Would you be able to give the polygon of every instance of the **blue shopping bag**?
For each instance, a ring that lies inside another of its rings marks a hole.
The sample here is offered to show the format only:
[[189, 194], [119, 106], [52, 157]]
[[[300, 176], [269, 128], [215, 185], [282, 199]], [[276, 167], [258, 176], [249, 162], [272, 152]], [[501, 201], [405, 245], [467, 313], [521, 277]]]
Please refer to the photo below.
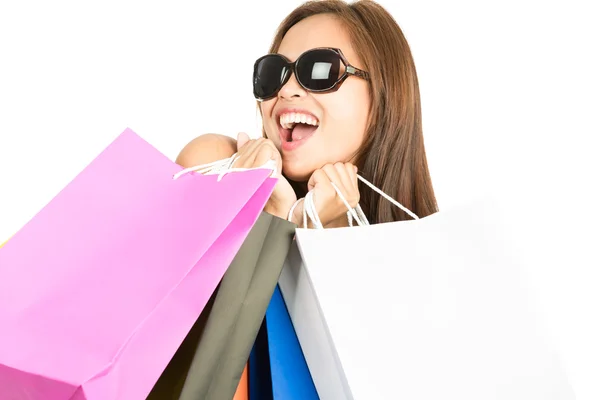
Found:
[[280, 290], [277, 285], [267, 310], [266, 315], [251, 353], [249, 363], [249, 400], [308, 400], [319, 399], [317, 392], [303, 354]]

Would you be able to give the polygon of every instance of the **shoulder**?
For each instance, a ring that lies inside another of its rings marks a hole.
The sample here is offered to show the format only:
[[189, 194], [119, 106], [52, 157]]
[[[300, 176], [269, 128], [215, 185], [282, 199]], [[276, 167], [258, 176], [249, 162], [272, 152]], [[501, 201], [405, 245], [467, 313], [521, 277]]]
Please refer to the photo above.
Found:
[[185, 168], [197, 165], [205, 164], [230, 157], [237, 151], [237, 141], [231, 137], [219, 134], [210, 133], [201, 135], [195, 138], [185, 145], [177, 157], [176, 163]]

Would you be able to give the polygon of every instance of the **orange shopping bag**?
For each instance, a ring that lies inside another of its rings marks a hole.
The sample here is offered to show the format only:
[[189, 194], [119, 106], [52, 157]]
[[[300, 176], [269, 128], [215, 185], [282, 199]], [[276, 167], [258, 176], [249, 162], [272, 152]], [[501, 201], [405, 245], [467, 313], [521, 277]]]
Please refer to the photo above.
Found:
[[240, 382], [237, 389], [235, 394], [233, 400], [248, 400], [248, 365], [247, 363], [245, 367], [241, 377]]

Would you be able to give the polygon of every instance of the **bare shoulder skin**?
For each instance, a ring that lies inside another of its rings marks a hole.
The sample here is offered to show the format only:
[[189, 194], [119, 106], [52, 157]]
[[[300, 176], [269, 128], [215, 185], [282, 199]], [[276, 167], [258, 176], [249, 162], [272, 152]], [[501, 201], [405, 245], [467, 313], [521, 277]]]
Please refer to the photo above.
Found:
[[237, 143], [235, 139], [224, 135], [211, 133], [202, 135], [197, 137], [188, 143], [180, 152], [175, 162], [185, 168], [209, 163], [231, 157], [237, 150]]

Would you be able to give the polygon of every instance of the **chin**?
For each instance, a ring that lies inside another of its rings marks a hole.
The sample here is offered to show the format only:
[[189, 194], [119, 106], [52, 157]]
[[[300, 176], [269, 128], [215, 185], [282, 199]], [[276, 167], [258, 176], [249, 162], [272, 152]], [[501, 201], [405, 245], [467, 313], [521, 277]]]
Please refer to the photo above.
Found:
[[316, 167], [299, 162], [288, 162], [284, 161], [282, 171], [283, 169], [283, 174], [286, 178], [295, 182], [307, 182], [317, 168]]

